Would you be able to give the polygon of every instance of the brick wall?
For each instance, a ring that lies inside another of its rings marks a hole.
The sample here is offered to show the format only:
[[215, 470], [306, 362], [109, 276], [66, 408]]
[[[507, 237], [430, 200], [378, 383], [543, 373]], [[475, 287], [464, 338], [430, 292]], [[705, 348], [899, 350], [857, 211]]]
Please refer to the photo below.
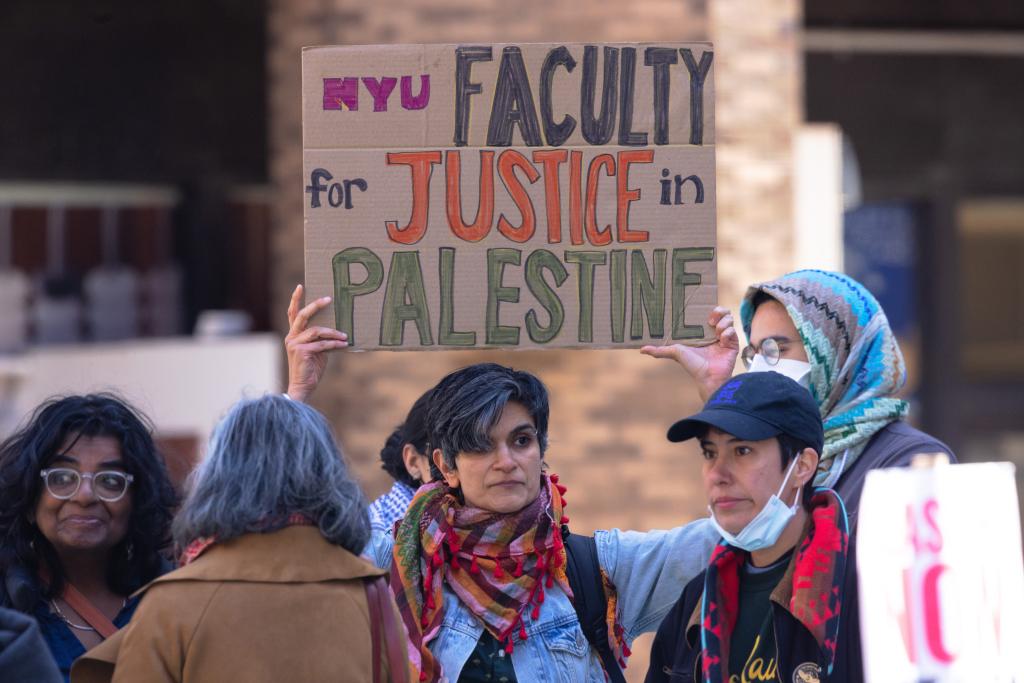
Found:
[[[283, 321], [288, 294], [302, 278], [300, 51], [303, 45], [406, 42], [714, 40], [716, 49], [718, 204], [721, 302], [734, 308], [747, 282], [786, 271], [791, 249], [791, 137], [800, 115], [801, 64], [795, 33], [801, 8], [797, 0], [767, 0], [757, 3], [728, 0], [637, 0], [630, 3], [525, 0], [520, 2], [391, 0], [358, 3], [347, 0], [275, 0], [269, 7], [270, 176], [276, 192], [274, 227], [273, 318]], [[350, 353], [336, 356], [313, 404], [330, 417], [371, 498], [390, 486], [376, 459], [384, 440], [420, 392], [457, 367], [485, 359], [533, 371], [545, 381], [552, 393], [549, 463], [568, 486], [573, 528], [583, 531], [616, 526], [641, 529], [669, 527], [704, 514], [696, 447], [668, 444], [664, 430], [674, 420], [699, 408], [695, 390], [680, 368], [630, 351], [553, 352], [514, 352]], [[636, 646], [629, 679], [643, 680], [649, 640]]]
[[720, 301], [735, 309], [748, 283], [775, 277], [791, 269], [793, 248], [793, 135], [803, 116], [803, 60], [799, 40], [802, 6], [800, 0], [765, 0], [755, 3], [739, 0], [712, 0], [709, 5], [711, 38], [715, 44], [717, 175]]

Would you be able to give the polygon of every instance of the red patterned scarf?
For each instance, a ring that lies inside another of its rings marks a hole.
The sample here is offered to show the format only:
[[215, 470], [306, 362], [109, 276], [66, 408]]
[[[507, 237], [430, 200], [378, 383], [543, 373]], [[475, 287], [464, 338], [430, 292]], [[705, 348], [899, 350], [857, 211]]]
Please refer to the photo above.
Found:
[[[191, 563], [212, 546], [219, 542], [215, 536], [197, 538], [188, 544], [179, 557], [179, 566], [183, 567]], [[286, 526], [314, 526], [313, 520], [301, 513], [292, 513], [281, 523], [268, 523], [264, 525], [263, 531], [275, 531]]]
[[443, 616], [443, 582], [447, 582], [451, 589], [509, 653], [513, 652], [515, 639], [525, 640], [527, 636], [522, 614], [529, 609], [533, 620], [538, 619], [546, 590], [557, 584], [571, 598], [572, 594], [565, 571], [566, 557], [560, 526], [568, 522], [563, 512], [565, 487], [557, 483], [557, 475], [544, 476], [538, 498], [517, 513], [503, 514], [464, 506], [442, 482], [421, 486], [396, 530], [391, 585], [410, 636], [410, 658], [420, 674], [420, 681], [438, 681], [441, 672], [427, 645], [437, 635]]
[[[819, 489], [812, 498], [811, 523], [796, 552], [792, 577], [792, 593], [788, 609], [811, 633], [827, 656], [829, 672], [834, 661], [849, 537], [845, 510], [841, 499], [831, 489]], [[740, 573], [750, 554], [721, 542], [715, 549], [705, 577], [701, 621], [703, 677], [706, 683], [729, 683], [729, 647], [739, 608], [739, 587]]]

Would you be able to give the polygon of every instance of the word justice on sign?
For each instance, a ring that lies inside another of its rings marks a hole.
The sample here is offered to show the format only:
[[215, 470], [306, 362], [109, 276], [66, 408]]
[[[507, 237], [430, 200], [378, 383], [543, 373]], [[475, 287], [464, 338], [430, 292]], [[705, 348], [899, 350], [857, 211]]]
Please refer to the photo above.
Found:
[[[499, 230], [514, 241], [525, 241], [532, 237], [536, 215], [532, 204], [515, 172], [520, 169], [532, 185], [541, 176], [534, 164], [541, 164], [545, 173], [546, 203], [550, 243], [561, 242], [560, 198], [561, 188], [558, 169], [569, 158], [570, 166], [570, 186], [571, 234], [573, 244], [583, 244], [579, 210], [582, 203], [582, 152], [559, 150], [536, 151], [532, 153], [533, 165], [518, 151], [506, 150], [498, 156], [498, 174], [525, 219], [519, 228], [511, 230], [506, 219], [499, 219]], [[398, 243], [410, 245], [422, 237], [426, 230], [425, 220], [433, 165], [441, 164], [440, 151], [388, 153], [387, 165], [408, 164], [411, 168], [414, 203], [413, 218], [400, 230], [396, 221], [387, 222], [389, 238]], [[492, 165], [495, 151], [481, 151], [481, 164], [487, 167], [481, 174], [481, 214], [470, 231], [454, 214], [461, 201], [461, 152], [447, 152], [445, 173], [449, 211], [449, 225], [455, 235], [474, 234], [481, 229], [475, 225], [482, 219], [488, 226], [493, 212], [494, 175]], [[353, 187], [365, 193], [369, 186], [364, 178], [355, 178], [332, 182], [335, 176], [325, 168], [314, 168], [305, 191], [310, 195], [309, 208], [322, 208], [321, 195], [326, 193], [330, 207], [353, 209]], [[587, 174], [587, 235], [592, 244], [606, 244], [609, 240], [601, 235], [593, 223], [599, 172], [616, 177], [616, 160], [610, 155], [603, 155], [590, 161]], [[692, 184], [694, 204], [704, 204], [704, 183], [696, 173], [685, 176], [677, 173], [671, 180], [669, 168], [663, 168], [659, 204], [664, 205], [683, 205], [685, 185]], [[618, 154], [618, 200], [620, 208], [628, 217], [628, 203], [639, 198], [639, 191], [628, 189], [628, 168], [631, 163], [652, 163], [654, 150]], [[619, 242], [632, 241], [628, 229], [620, 226]]]
[[[563, 238], [561, 166], [568, 163], [568, 213], [569, 240], [573, 245], [583, 245], [585, 240], [595, 246], [649, 241], [647, 230], [631, 229], [629, 223], [630, 204], [641, 199], [641, 189], [629, 187], [630, 165], [654, 163], [655, 149], [630, 150], [594, 155], [584, 174], [583, 151], [558, 149], [533, 151], [531, 160], [515, 149], [497, 151], [484, 149], [479, 151], [480, 173], [469, 186], [477, 186], [478, 211], [474, 220], [467, 224], [462, 211], [462, 150], [448, 150], [443, 154], [447, 225], [453, 234], [465, 242], [477, 242], [485, 238], [494, 226], [507, 239], [519, 243], [528, 242], [536, 235], [537, 211], [517, 171], [532, 185], [543, 177], [547, 243], [560, 244]], [[411, 171], [412, 207], [410, 220], [404, 226], [395, 220], [386, 221], [387, 236], [395, 243], [409, 245], [419, 242], [427, 233], [433, 167], [442, 163], [442, 151], [392, 152], [386, 154], [387, 166], [406, 165]], [[599, 226], [597, 214], [599, 180], [602, 175], [615, 178], [615, 232], [609, 225]], [[522, 217], [516, 226], [505, 215], [499, 215], [495, 224], [495, 166], [499, 177]], [[692, 175], [685, 179], [693, 183], [695, 203], [704, 203], [704, 188], [699, 176]], [[668, 180], [661, 180], [661, 204], [668, 204]], [[682, 204], [682, 180], [676, 175], [676, 204]], [[668, 175], [668, 169], [662, 169], [662, 175]]]

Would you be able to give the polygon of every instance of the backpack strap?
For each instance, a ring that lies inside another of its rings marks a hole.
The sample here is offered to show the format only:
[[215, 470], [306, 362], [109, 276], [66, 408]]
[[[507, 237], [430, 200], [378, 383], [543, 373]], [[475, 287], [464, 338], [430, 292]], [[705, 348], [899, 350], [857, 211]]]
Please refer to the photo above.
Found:
[[625, 683], [625, 679], [608, 642], [608, 628], [606, 620], [607, 605], [597, 553], [595, 537], [566, 533], [564, 537], [567, 559], [566, 573], [574, 596], [573, 603], [580, 625], [587, 640], [598, 654], [608, 680], [612, 683]]

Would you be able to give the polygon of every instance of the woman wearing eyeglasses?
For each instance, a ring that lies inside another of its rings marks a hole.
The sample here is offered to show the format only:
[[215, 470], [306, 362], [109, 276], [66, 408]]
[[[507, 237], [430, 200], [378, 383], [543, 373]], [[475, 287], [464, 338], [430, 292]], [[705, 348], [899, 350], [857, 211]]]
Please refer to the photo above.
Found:
[[410, 673], [404, 632], [383, 571], [357, 555], [371, 535], [365, 499], [321, 414], [303, 404], [276, 395], [238, 402], [215, 429], [204, 460], [191, 475], [186, 498], [172, 528], [182, 567], [149, 584], [130, 625], [76, 662], [71, 679], [76, 683], [268, 683], [272, 682], [407, 683]]
[[[703, 401], [731, 377], [738, 354], [750, 372], [769, 371], [781, 373], [803, 385], [817, 402], [824, 426], [824, 442], [814, 482], [818, 485], [835, 490], [844, 501], [850, 530], [849, 552], [846, 559], [844, 594], [856, 594], [856, 542], [859, 501], [866, 476], [871, 469], [908, 466], [915, 454], [944, 452], [955, 462], [955, 457], [945, 444], [905, 423], [909, 404], [897, 395], [906, 382], [906, 369], [899, 345], [880, 304], [862, 284], [844, 274], [818, 270], [801, 270], [749, 287], [740, 307], [740, 319], [749, 343], [741, 355], [733, 318], [723, 307], [714, 310], [708, 322], [716, 328], [717, 342], [699, 349], [678, 345], [642, 348], [642, 352], [657, 357], [675, 359], [696, 379]], [[845, 603], [838, 640], [849, 652], [845, 678], [859, 681], [858, 605]], [[852, 627], [852, 638], [844, 635]]]
[[0, 446], [0, 604], [34, 617], [66, 681], [73, 660], [129, 622], [137, 601], [128, 598], [135, 590], [171, 568], [158, 552], [167, 545], [175, 494], [144, 417], [122, 401], [110, 395], [84, 395], [50, 400], [38, 407], [25, 426]]
[[703, 401], [732, 376], [738, 353], [749, 371], [775, 371], [790, 377], [807, 388], [818, 403], [824, 424], [825, 442], [815, 483], [836, 490], [843, 499], [854, 528], [865, 478], [871, 468], [908, 466], [914, 454], [943, 452], [956, 459], [947, 445], [905, 423], [909, 403], [898, 396], [906, 381], [906, 368], [898, 342], [878, 301], [862, 284], [844, 274], [817, 270], [801, 270], [749, 287], [741, 304], [740, 319], [750, 344], [740, 353], [733, 317], [725, 308], [716, 308], [708, 323], [716, 327], [717, 343], [699, 348], [677, 345], [642, 348], [648, 355], [676, 360], [695, 378]]

